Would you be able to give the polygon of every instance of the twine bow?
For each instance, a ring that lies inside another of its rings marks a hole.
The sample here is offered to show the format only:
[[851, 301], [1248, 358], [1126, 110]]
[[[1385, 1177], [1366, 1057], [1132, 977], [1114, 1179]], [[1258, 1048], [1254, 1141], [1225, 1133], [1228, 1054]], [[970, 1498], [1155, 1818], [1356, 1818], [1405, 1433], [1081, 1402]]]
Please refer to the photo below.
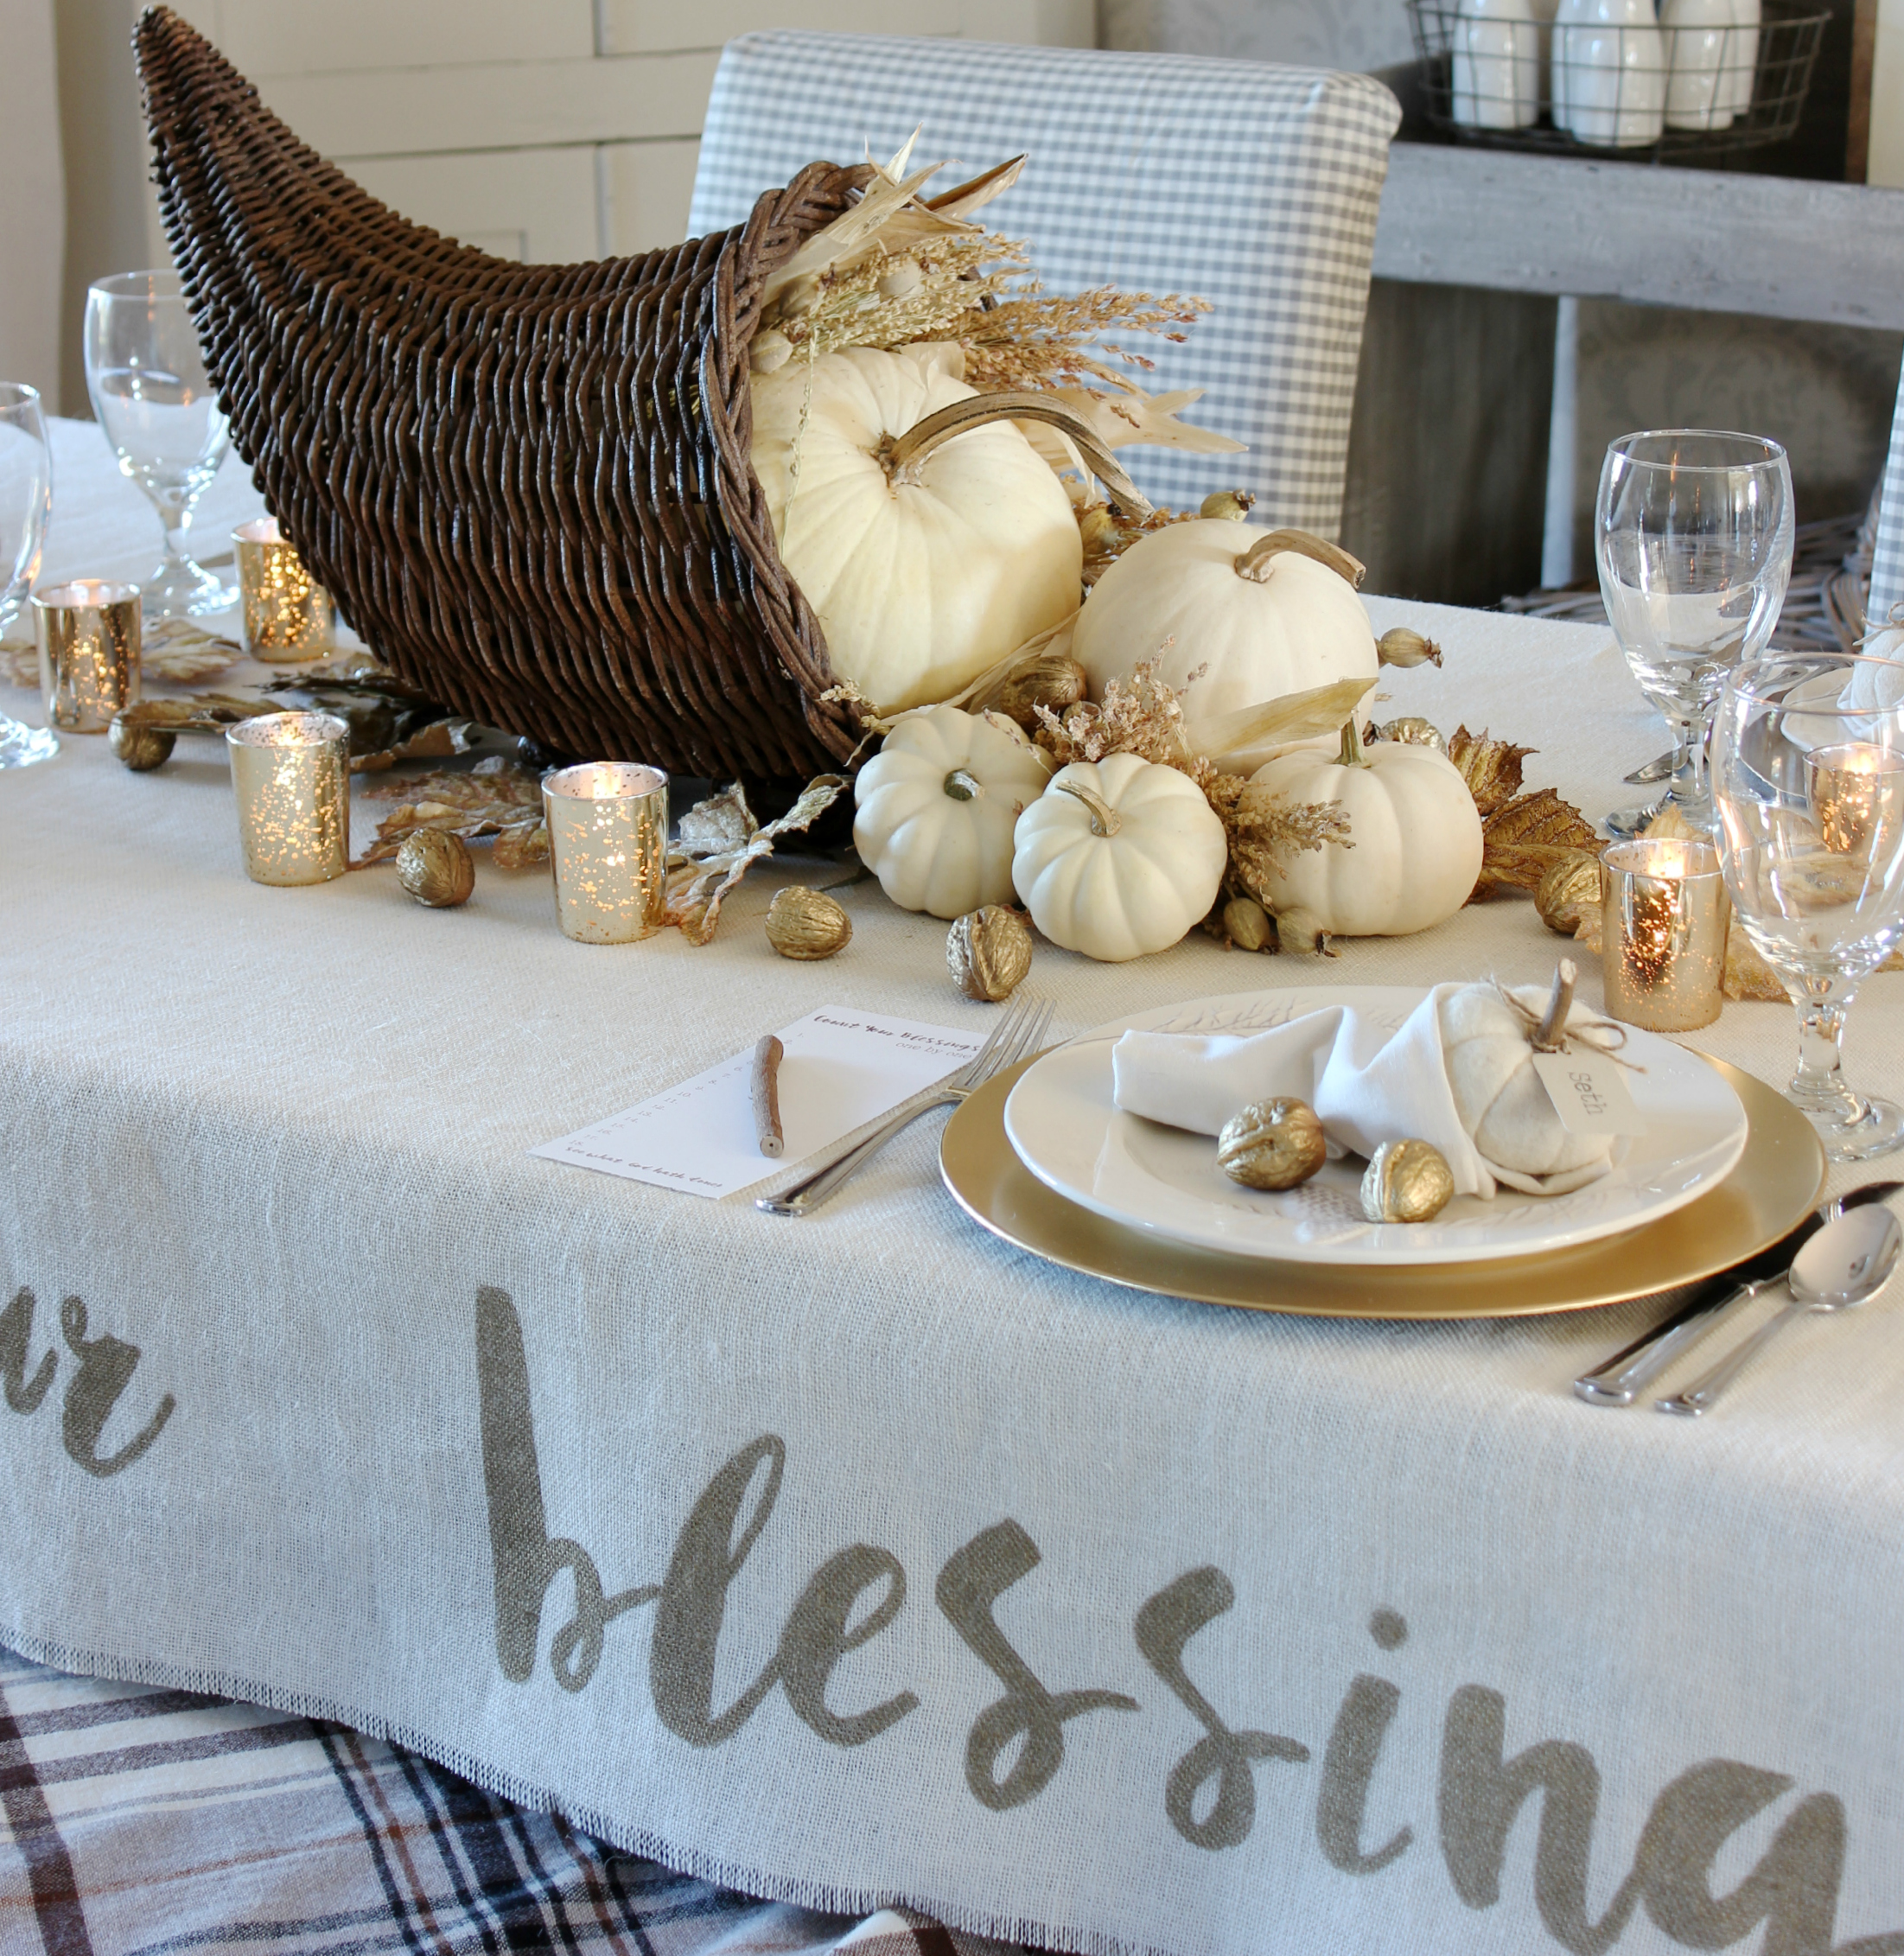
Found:
[[1627, 1070], [1644, 1073], [1645, 1067], [1621, 1055], [1627, 1036], [1627, 1028], [1603, 1018], [1570, 1022], [1570, 1014], [1579, 970], [1572, 959], [1562, 958], [1557, 964], [1553, 985], [1544, 1010], [1538, 1012], [1494, 978], [1492, 982], [1499, 997], [1520, 1023], [1532, 1049], [1542, 1053], [1564, 1052], [1573, 1040]]

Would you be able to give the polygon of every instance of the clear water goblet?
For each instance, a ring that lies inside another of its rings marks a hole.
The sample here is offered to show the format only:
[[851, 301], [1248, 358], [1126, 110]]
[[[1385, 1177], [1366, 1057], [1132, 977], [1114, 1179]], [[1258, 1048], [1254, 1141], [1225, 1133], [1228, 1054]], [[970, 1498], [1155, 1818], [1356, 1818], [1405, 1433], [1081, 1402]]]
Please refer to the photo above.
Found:
[[1657, 806], [1621, 811], [1608, 818], [1607, 830], [1619, 838], [1639, 833], [1662, 807], [1674, 804], [1693, 827], [1710, 831], [1716, 825], [1707, 779], [1706, 754], [1713, 708], [1729, 672], [1762, 653], [1776, 624], [1790, 578], [1794, 525], [1791, 478], [1786, 452], [1773, 441], [1749, 435], [1677, 429], [1627, 435], [1608, 445], [1594, 514], [1596, 564], [1608, 618], [1627, 665], [1648, 700], [1668, 719], [1674, 738], [1674, 774], [1668, 795]]
[[140, 582], [148, 620], [203, 616], [236, 603], [238, 590], [194, 560], [187, 545], [194, 506], [215, 476], [229, 445], [228, 429], [207, 374], [179, 275], [169, 270], [118, 274], [91, 284], [84, 322], [85, 370], [94, 413], [125, 475], [151, 500], [165, 529], [165, 551], [156, 568]]
[[1726, 682], [1712, 724], [1711, 773], [1723, 873], [1737, 915], [1752, 944], [1783, 982], [1799, 1015], [1799, 1060], [1786, 1093], [1811, 1120], [1832, 1162], [1859, 1162], [1904, 1145], [1904, 1106], [1857, 1093], [1843, 1078], [1840, 1049], [1847, 1016], [1859, 985], [1904, 940], [1904, 664], [1837, 653], [1773, 655], [1735, 671]]
[[[19, 616], [39, 568], [51, 504], [52, 458], [37, 391], [22, 383], [0, 382], [0, 634], [3, 634]], [[59, 750], [58, 736], [50, 730], [31, 728], [0, 713], [0, 768], [23, 767], [49, 758]]]

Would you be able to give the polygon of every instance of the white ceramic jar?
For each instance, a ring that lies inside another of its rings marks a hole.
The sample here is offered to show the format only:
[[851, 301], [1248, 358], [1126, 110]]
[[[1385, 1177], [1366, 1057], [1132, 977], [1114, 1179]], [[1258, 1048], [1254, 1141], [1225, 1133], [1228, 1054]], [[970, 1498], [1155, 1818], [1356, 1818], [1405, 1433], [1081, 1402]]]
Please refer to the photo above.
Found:
[[1735, 118], [1730, 96], [1735, 85], [1730, 67], [1739, 59], [1738, 35], [1735, 30], [1735, 0], [1662, 0], [1659, 21], [1667, 54], [1668, 80], [1665, 120], [1667, 128], [1707, 131], [1727, 129]]
[[1761, 0], [1733, 0], [1734, 32], [1727, 48], [1723, 88], [1723, 105], [1735, 117], [1746, 115], [1753, 103], [1761, 17]]
[[1459, 0], [1452, 49], [1452, 114], [1457, 124], [1484, 129], [1519, 129], [1537, 121], [1541, 104], [1541, 27], [1534, 13], [1534, 0]]
[[1553, 36], [1553, 88], [1556, 123], [1582, 143], [1606, 147], [1640, 146], [1657, 141], [1663, 131], [1667, 80], [1665, 45], [1650, 0], [1562, 0]]

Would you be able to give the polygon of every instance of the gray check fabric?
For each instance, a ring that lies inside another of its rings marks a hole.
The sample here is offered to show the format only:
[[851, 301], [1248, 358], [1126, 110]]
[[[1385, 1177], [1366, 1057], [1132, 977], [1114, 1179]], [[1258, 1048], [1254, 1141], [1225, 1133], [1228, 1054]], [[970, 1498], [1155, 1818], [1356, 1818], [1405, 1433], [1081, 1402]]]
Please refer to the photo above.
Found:
[[1888, 622], [1892, 606], [1904, 600], [1904, 385], [1901, 385], [1883, 475], [1867, 615], [1873, 628]]
[[406, 1749], [332, 1723], [181, 1690], [67, 1675], [0, 1649], [0, 1948], [12, 1956], [178, 1956], [232, 1948], [259, 1956], [494, 1956], [502, 1952], [622, 1956], [1026, 1956], [1016, 1947], [952, 1931], [914, 1912], [888, 1909], [858, 1920], [748, 1897], [602, 1846], [561, 1819], [494, 1797]]
[[709, 102], [689, 226], [695, 236], [742, 222], [760, 193], [813, 160], [887, 159], [922, 124], [914, 163], [948, 159], [945, 187], [1023, 150], [1030, 159], [1021, 182], [985, 214], [1006, 235], [1025, 239], [1047, 289], [1072, 292], [1109, 283], [1140, 291], [1201, 295], [1216, 307], [1179, 346], [1131, 334], [1133, 349], [1157, 358], [1156, 373], [1132, 377], [1151, 391], [1200, 385], [1207, 394], [1186, 417], [1247, 443], [1247, 456], [1189, 456], [1146, 448], [1120, 456], [1152, 500], [1182, 508], [1216, 489], [1246, 485], [1258, 496], [1258, 519], [1336, 536], [1378, 208], [1398, 108], [1386, 89], [1367, 76], [1188, 56], [982, 44], [960, 41], [780, 32], [746, 35], [725, 48]]

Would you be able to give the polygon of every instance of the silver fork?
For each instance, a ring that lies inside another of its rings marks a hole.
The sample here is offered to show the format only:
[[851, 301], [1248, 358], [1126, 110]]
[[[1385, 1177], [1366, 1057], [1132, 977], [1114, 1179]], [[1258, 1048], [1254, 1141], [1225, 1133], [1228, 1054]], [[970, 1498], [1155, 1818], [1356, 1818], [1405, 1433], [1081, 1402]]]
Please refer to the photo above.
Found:
[[756, 1198], [755, 1207], [777, 1216], [799, 1217], [811, 1213], [914, 1119], [933, 1109], [959, 1104], [1000, 1072], [1037, 1048], [1049, 1026], [1054, 1007], [1047, 1000], [1022, 997], [1014, 1001], [978, 1052], [966, 1066], [924, 1096], [901, 1106], [870, 1134], [828, 1157], [816, 1171], [775, 1196]]

